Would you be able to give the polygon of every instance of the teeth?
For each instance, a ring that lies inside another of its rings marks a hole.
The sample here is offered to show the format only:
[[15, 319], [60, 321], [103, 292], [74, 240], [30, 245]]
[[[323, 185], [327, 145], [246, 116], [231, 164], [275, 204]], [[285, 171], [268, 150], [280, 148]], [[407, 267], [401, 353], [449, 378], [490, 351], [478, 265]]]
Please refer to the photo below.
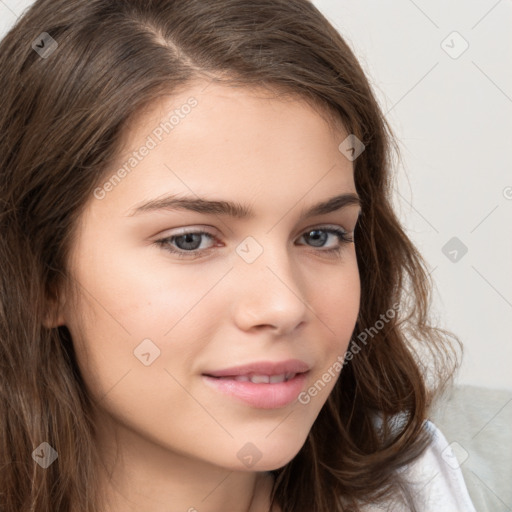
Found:
[[295, 373], [288, 372], [283, 374], [268, 376], [270, 375], [250, 375], [236, 376], [235, 379], [237, 381], [247, 382], [248, 381], [259, 384], [260, 383], [278, 383], [285, 382], [295, 377]]
[[229, 377], [224, 377], [240, 382], [250, 382], [258, 384], [261, 383], [272, 384], [285, 382], [295, 377], [296, 373], [289, 372], [276, 375], [258, 375], [254, 374], [248, 375], [240, 375]]
[[253, 383], [270, 383], [270, 377], [267, 375], [253, 375], [250, 377], [250, 381]]

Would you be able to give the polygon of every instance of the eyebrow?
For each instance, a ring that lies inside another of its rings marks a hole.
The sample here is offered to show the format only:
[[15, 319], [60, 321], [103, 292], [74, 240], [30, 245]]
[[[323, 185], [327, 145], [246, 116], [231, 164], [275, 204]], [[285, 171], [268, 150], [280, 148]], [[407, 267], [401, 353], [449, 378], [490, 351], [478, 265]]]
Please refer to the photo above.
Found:
[[[126, 216], [132, 216], [160, 210], [185, 210], [199, 213], [221, 215], [241, 219], [249, 219], [254, 217], [254, 212], [249, 207], [239, 203], [225, 200], [209, 200], [201, 197], [181, 196], [171, 195], [148, 201], [136, 207], [129, 212]], [[301, 219], [329, 213], [342, 209], [348, 206], [358, 205], [361, 209], [361, 201], [358, 195], [354, 193], [345, 193], [330, 198], [314, 205], [301, 212]]]

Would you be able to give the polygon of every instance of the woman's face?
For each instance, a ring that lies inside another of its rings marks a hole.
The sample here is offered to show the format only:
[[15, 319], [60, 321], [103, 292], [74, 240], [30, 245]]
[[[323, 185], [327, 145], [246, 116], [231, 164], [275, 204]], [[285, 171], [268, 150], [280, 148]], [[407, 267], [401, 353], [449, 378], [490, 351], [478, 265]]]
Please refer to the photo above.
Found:
[[68, 326], [74, 342], [78, 364], [90, 394], [119, 433], [129, 432], [132, 445], [157, 447], [160, 453], [239, 471], [265, 471], [286, 465], [298, 452], [335, 383], [358, 315], [360, 286], [354, 243], [341, 241], [352, 237], [360, 209], [357, 202], [340, 201], [306, 216], [311, 208], [343, 194], [356, 195], [352, 162], [337, 148], [349, 133], [333, 132], [321, 114], [301, 101], [271, 97], [260, 91], [198, 82], [181, 95], [167, 97], [147, 111], [130, 127], [122, 155], [92, 196], [82, 216], [70, 258], [70, 274], [80, 290], [79, 302], [66, 295], [59, 322]]

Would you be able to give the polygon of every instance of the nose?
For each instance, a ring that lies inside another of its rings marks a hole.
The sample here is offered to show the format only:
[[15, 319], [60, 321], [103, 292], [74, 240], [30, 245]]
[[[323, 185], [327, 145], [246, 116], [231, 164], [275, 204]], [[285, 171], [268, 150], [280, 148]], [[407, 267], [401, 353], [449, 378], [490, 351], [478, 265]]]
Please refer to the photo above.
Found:
[[298, 267], [294, 265], [291, 256], [283, 245], [281, 239], [281, 245], [269, 241], [262, 243], [262, 252], [253, 262], [237, 256], [233, 278], [236, 282], [237, 291], [233, 295], [234, 299], [233, 306], [235, 324], [242, 330], [246, 331], [268, 329], [278, 336], [293, 332], [300, 325], [306, 321], [311, 310], [306, 301], [305, 290], [305, 284], [301, 280]]

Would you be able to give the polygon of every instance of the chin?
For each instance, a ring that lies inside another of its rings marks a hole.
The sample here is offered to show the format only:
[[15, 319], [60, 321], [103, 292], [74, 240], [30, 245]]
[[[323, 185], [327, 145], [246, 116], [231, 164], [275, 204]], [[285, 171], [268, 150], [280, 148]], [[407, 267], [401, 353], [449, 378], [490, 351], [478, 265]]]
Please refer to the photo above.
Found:
[[285, 466], [298, 454], [304, 443], [304, 439], [298, 439], [293, 442], [289, 439], [286, 440], [277, 436], [271, 443], [268, 439], [262, 439], [259, 445], [248, 442], [237, 452], [237, 457], [242, 464], [237, 466], [237, 470], [264, 471], [270, 471], [279, 469]]

